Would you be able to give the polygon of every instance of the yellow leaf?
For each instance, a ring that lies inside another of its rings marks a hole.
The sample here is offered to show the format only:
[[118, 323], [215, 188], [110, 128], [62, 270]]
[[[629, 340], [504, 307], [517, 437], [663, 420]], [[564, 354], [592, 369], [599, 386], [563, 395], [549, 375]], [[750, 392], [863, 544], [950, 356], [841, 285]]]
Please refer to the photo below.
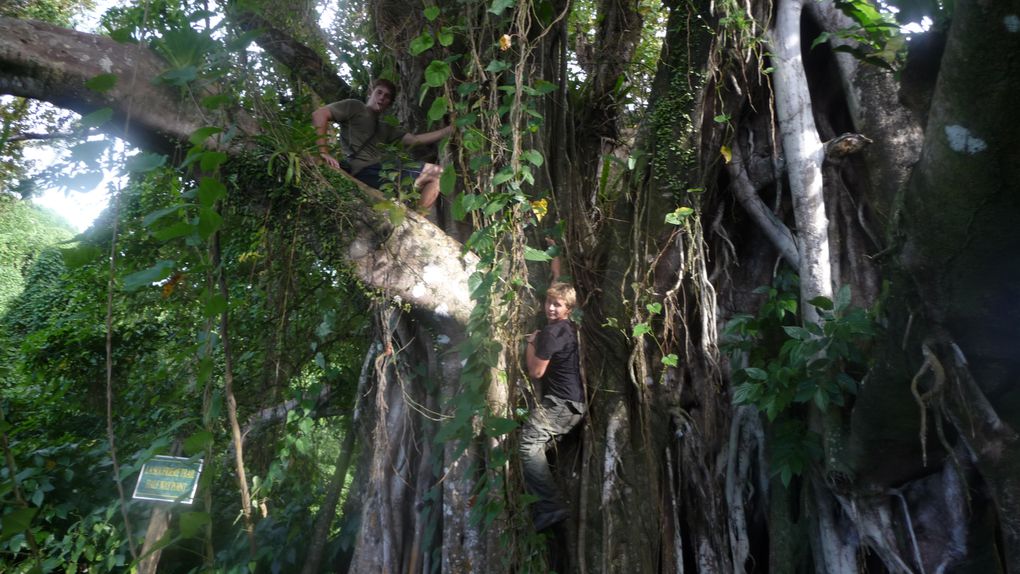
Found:
[[176, 287], [185, 276], [184, 274], [178, 271], [174, 273], [171, 277], [162, 287], [162, 298], [168, 298], [172, 294]]
[[720, 149], [720, 152], [724, 158], [726, 163], [730, 163], [732, 158], [732, 154], [731, 149], [727, 146], [723, 145]]
[[538, 221], [540, 222], [545, 215], [547, 214], [548, 210], [548, 203], [546, 199], [539, 199], [541, 200], [530, 201], [532, 210], [535, 214]]
[[506, 51], [512, 46], [511, 37], [507, 34], [505, 34], [500, 37], [499, 42], [499, 47], [501, 51]]

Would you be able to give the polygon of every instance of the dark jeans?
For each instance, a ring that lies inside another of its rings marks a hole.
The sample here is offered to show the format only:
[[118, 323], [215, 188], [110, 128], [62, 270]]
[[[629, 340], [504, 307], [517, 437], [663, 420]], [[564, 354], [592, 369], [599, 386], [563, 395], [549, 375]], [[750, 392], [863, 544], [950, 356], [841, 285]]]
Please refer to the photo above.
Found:
[[583, 416], [584, 404], [552, 396], [546, 396], [534, 410], [521, 432], [519, 451], [523, 466], [525, 485], [528, 492], [538, 497], [531, 507], [533, 518], [537, 524], [543, 516], [566, 510], [549, 467], [546, 455], [546, 451], [558, 437], [566, 434], [579, 423]]
[[413, 162], [409, 163], [405, 163], [399, 166], [388, 163], [385, 165], [377, 163], [365, 167], [353, 176], [374, 189], [380, 189], [383, 183], [388, 182], [400, 183], [406, 178], [410, 178], [412, 183], [420, 176], [423, 168], [422, 163]]

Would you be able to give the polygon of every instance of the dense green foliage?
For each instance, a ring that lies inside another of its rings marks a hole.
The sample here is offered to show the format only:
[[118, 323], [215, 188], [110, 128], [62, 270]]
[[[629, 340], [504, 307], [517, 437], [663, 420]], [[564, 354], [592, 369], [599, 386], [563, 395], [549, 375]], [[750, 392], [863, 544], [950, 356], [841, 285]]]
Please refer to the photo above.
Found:
[[792, 477], [803, 472], [813, 460], [817, 461], [821, 453], [820, 442], [816, 434], [807, 429], [798, 410], [799, 405], [813, 404], [822, 411], [833, 405], [843, 408], [857, 392], [859, 380], [870, 367], [866, 351], [876, 333], [874, 314], [850, 305], [850, 289], [844, 285], [833, 302], [823, 296], [809, 303], [818, 308], [821, 324], [803, 324], [798, 319], [797, 277], [788, 271], [777, 276], [775, 284], [758, 288], [755, 292], [765, 297], [756, 315], [739, 314], [730, 319], [724, 333], [724, 349], [731, 354], [734, 365], [743, 365], [734, 372], [733, 402], [739, 405], [751, 405], [763, 412], [770, 421], [778, 422], [770, 446], [772, 453], [772, 472], [780, 476], [786, 486]]
[[[20, 201], [8, 194], [0, 193], [0, 315], [6, 314], [10, 304], [24, 289], [27, 283], [40, 280], [30, 275], [46, 273], [47, 265], [39, 259], [47, 257], [47, 250], [59, 243], [70, 239], [73, 234], [67, 223], [50, 212], [34, 207], [29, 201]], [[50, 272], [60, 273], [50, 265]]]
[[[203, 485], [208, 494], [201, 508], [183, 513], [175, 537], [205, 536], [204, 525], [234, 522], [233, 488], [223, 416], [223, 350], [215, 325], [229, 306], [236, 379], [245, 381], [239, 407], [243, 417], [251, 417], [249, 441], [257, 504], [281, 509], [259, 525], [260, 562], [293, 566], [321, 491], [308, 486], [316, 475], [328, 476], [338, 449], [338, 420], [321, 416], [349, 411], [366, 340], [365, 297], [343, 270], [323, 266], [308, 245], [298, 243], [302, 207], [263, 168], [253, 173], [281, 193], [270, 206], [213, 207], [227, 189], [215, 179], [202, 179], [197, 186], [181, 173], [141, 159], [132, 164], [142, 168], [114, 205], [74, 247], [51, 249], [33, 258], [21, 245], [52, 231], [46, 217], [36, 216], [35, 226], [6, 226], [22, 244], [5, 239], [5, 253], [18, 254], [26, 288], [8, 303], [0, 331], [5, 367], [2, 372], [3, 428], [14, 464], [1, 469], [5, 514], [0, 564], [31, 566], [32, 534], [45, 571], [88, 565], [91, 572], [119, 571], [132, 560], [118, 512], [121, 503], [110, 477], [111, 453], [105, 437], [105, 403], [110, 397], [122, 478], [129, 493], [135, 473], [150, 456], [175, 451], [206, 458]], [[209, 242], [219, 226], [230, 226], [220, 245], [230, 294], [226, 300], [217, 293]], [[215, 530], [218, 564], [248, 563], [244, 545], [235, 550], [230, 528]], [[255, 416], [260, 408], [295, 400], [285, 418], [265, 427]], [[134, 501], [128, 505], [135, 537], [143, 534], [150, 507]], [[106, 396], [106, 314], [111, 318], [112, 395]], [[181, 545], [199, 554], [175, 559], [181, 572], [201, 563], [202, 547], [185, 541]], [[117, 251], [112, 307], [106, 306], [112, 241]], [[6, 223], [31, 211], [10, 200]], [[328, 388], [328, 402], [318, 398]]]

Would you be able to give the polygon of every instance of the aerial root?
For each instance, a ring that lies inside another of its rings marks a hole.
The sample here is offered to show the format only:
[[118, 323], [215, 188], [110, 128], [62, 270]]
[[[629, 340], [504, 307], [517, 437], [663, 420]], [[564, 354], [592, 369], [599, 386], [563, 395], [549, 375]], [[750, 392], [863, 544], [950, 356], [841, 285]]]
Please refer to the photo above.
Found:
[[[927, 342], [922, 343], [921, 349], [924, 361], [911, 382], [911, 392], [919, 407], [920, 414], [919, 437], [922, 449], [922, 464], [927, 468], [927, 449], [926, 445], [927, 423], [927, 409], [933, 398], [940, 394], [944, 387], [945, 379], [945, 372], [941, 363]], [[919, 390], [920, 380], [930, 370], [933, 374], [935, 381], [931, 388], [922, 394]], [[941, 429], [941, 423], [937, 420], [937, 426], [940, 430], [939, 434], [945, 444]]]

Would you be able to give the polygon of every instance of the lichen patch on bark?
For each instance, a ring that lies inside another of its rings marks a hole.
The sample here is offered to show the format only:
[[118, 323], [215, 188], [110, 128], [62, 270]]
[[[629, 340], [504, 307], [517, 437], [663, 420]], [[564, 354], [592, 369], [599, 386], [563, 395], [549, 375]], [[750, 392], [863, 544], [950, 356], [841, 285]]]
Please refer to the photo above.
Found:
[[968, 129], [958, 125], [946, 125], [945, 131], [950, 148], [957, 152], [962, 152], [973, 155], [987, 149], [987, 145], [985, 141], [973, 135]]

